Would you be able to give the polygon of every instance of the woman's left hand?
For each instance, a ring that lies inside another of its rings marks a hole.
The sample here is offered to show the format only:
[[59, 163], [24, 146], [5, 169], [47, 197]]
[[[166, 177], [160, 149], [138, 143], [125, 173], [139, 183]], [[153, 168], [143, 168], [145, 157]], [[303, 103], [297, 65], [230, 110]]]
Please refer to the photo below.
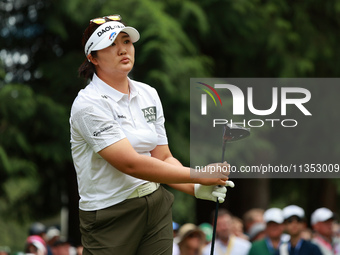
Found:
[[195, 188], [194, 189], [195, 193], [195, 197], [200, 199], [214, 201], [215, 203], [218, 197], [218, 199], [219, 203], [223, 203], [225, 200], [226, 195], [228, 186], [233, 188], [235, 186], [233, 182], [231, 181], [226, 181], [226, 185], [224, 186], [208, 186], [199, 184], [195, 184]]

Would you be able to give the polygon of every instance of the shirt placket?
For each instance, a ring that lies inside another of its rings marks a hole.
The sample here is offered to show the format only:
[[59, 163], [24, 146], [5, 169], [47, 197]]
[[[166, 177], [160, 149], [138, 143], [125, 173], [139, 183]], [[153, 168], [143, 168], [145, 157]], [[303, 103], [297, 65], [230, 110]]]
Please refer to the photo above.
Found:
[[129, 115], [129, 118], [133, 127], [136, 128], [137, 126], [137, 115], [136, 117], [137, 113], [135, 107], [135, 102], [134, 104], [135, 98], [133, 98], [129, 99], [127, 95], [126, 97], [126, 102]]

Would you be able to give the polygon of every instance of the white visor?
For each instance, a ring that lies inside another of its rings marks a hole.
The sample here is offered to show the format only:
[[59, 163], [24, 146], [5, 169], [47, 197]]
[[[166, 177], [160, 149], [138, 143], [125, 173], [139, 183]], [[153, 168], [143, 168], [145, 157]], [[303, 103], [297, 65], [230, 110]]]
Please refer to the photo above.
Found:
[[93, 51], [100, 50], [106, 48], [111, 45], [115, 40], [117, 36], [120, 32], [125, 32], [129, 35], [132, 42], [133, 43], [137, 42], [138, 41], [140, 37], [139, 33], [135, 28], [131, 27], [125, 27], [122, 23], [115, 21], [109, 21], [99, 26], [93, 33], [88, 40], [84, 49], [86, 57], [87, 56]]

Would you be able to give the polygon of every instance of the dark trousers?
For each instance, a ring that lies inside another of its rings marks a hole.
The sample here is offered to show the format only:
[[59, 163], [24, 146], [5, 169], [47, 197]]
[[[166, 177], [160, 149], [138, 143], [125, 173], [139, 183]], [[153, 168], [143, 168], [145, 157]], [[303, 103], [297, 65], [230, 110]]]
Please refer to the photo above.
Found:
[[173, 242], [172, 217], [171, 209], [174, 198], [174, 195], [161, 186], [158, 190], [144, 197], [128, 199], [116, 205], [101, 210], [93, 211], [84, 211], [80, 210], [80, 228], [82, 236], [82, 243], [84, 247], [83, 254], [87, 255], [91, 254], [100, 255], [171, 255]]

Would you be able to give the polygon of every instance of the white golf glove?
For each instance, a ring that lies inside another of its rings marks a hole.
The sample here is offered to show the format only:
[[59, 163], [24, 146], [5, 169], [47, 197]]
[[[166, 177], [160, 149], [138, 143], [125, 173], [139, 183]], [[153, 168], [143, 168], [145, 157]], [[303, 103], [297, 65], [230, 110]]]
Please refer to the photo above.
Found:
[[208, 200], [216, 202], [217, 197], [219, 202], [219, 203], [223, 203], [225, 200], [227, 189], [228, 186], [233, 188], [236, 185], [231, 181], [227, 181], [225, 186], [209, 186], [198, 184], [194, 184], [195, 197], [199, 199]]

